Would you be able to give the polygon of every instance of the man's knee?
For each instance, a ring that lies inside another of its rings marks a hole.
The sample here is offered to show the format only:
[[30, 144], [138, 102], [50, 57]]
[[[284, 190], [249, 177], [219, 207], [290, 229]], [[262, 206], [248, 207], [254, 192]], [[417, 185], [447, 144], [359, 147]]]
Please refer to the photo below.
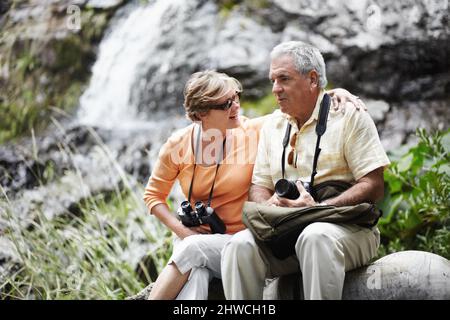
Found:
[[331, 234], [327, 230], [328, 223], [315, 222], [309, 225], [303, 230], [297, 240], [295, 247], [297, 252], [306, 250], [311, 249], [319, 249], [322, 247], [328, 247], [334, 243], [334, 239], [329, 235]]

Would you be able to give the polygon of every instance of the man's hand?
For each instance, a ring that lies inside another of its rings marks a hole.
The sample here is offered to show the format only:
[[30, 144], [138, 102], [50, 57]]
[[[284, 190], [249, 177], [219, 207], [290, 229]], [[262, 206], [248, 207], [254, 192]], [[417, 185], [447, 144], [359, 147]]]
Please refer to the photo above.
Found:
[[249, 195], [249, 201], [257, 202], [258, 203], [266, 203], [272, 197], [273, 193], [273, 191], [264, 187], [257, 185], [253, 184], [250, 186]]
[[276, 196], [278, 201], [278, 206], [287, 207], [308, 207], [315, 206], [316, 204], [315, 200], [313, 198], [306, 190], [303, 185], [301, 181], [297, 181], [296, 184], [298, 189], [300, 193], [300, 195], [297, 199], [293, 200]]
[[273, 206], [280, 206], [279, 199], [280, 199], [275, 192], [268, 200], [263, 203], [264, 205]]
[[383, 198], [384, 192], [384, 188], [383, 167], [380, 167], [370, 172], [358, 180], [357, 179], [357, 183], [338, 196], [334, 198], [327, 199], [326, 202], [328, 205], [339, 206], [350, 206], [359, 204], [364, 202], [368, 202], [375, 203]]

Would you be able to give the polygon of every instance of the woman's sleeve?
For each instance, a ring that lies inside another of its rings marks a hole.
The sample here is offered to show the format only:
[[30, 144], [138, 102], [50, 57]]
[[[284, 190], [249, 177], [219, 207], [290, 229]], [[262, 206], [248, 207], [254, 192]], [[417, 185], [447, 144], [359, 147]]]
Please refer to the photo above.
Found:
[[176, 149], [179, 147], [180, 143], [170, 138], [161, 148], [156, 162], [154, 166], [146, 187], [143, 198], [146, 205], [151, 213], [152, 208], [157, 204], [166, 203], [166, 200], [179, 173], [180, 164], [175, 160], [180, 159], [179, 155], [180, 150]]

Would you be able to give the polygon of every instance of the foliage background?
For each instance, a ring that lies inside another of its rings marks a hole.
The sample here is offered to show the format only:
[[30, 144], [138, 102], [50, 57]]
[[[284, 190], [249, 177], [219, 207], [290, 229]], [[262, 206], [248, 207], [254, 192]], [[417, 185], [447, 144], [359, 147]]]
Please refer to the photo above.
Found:
[[381, 206], [384, 211], [384, 217], [378, 222], [382, 237], [382, 245], [380, 249], [380, 256], [402, 250], [422, 250], [432, 252], [450, 259], [450, 130], [428, 134], [424, 129], [418, 129], [417, 134], [420, 140], [417, 145], [412, 147], [406, 153], [398, 155], [391, 154], [392, 165], [385, 172], [386, 194]]

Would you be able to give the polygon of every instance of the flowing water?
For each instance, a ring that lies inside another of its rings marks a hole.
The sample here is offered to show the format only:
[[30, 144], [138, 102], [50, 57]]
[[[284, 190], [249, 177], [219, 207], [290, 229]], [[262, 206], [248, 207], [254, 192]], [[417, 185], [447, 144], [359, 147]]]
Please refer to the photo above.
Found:
[[150, 128], [156, 125], [143, 115], [138, 113], [137, 101], [133, 97], [133, 86], [142, 76], [143, 67], [148, 59], [155, 53], [155, 45], [162, 35], [160, 26], [165, 12], [172, 7], [180, 6], [183, 2], [182, 0], [166, 0], [162, 1], [152, 1], [145, 5], [132, 3], [119, 12], [118, 16], [113, 22], [113, 27], [102, 41], [99, 47], [98, 57], [92, 69], [92, 76], [89, 86], [80, 99], [80, 105], [77, 120], [82, 124], [98, 126], [105, 128], [119, 128], [123, 129]]

